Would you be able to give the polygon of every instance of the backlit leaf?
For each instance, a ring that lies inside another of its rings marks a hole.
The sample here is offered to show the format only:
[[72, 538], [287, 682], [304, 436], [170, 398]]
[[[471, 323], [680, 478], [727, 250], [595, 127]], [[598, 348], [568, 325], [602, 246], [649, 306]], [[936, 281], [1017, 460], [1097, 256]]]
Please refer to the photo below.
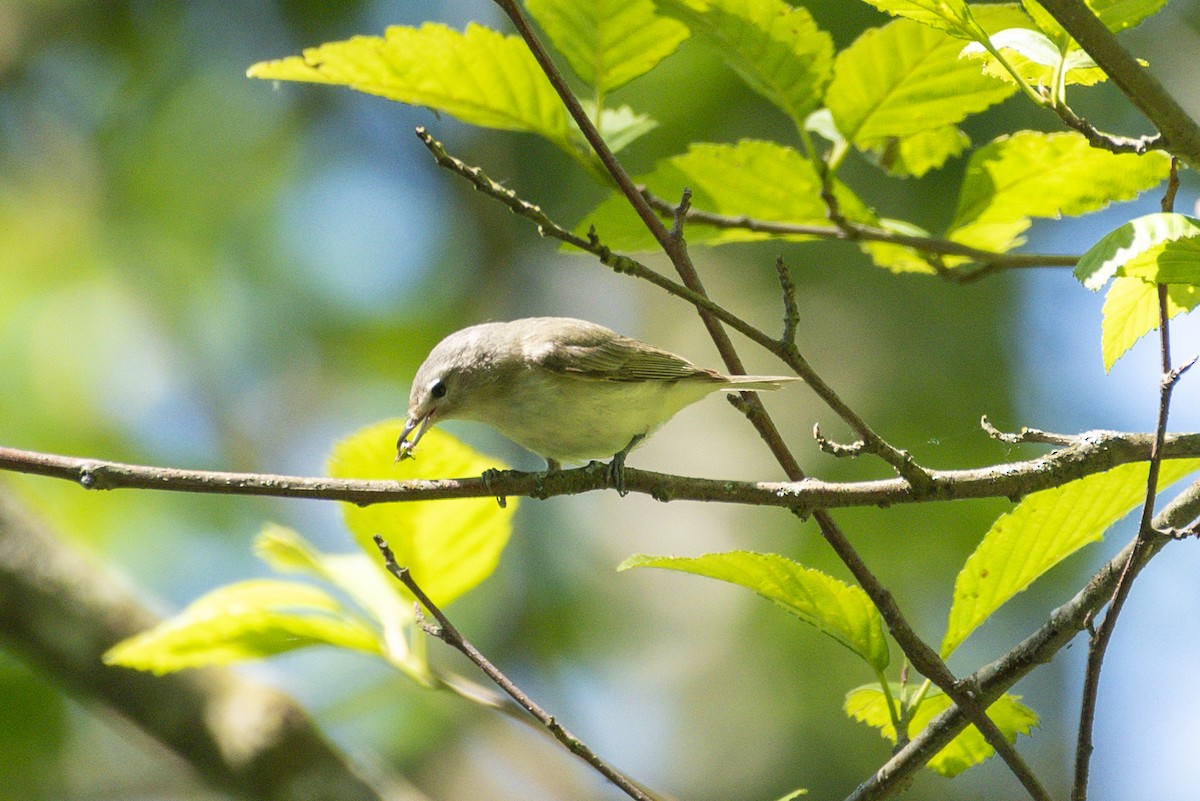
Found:
[[[974, 725], [966, 728], [941, 750], [926, 766], [947, 777], [952, 777], [992, 756], [994, 750], [986, 741]], [[848, 716], [877, 729], [884, 738], [895, 744], [896, 733], [887, 709], [887, 698], [877, 685], [868, 685], [856, 689], [847, 694], [844, 708]], [[1037, 714], [1020, 702], [1021, 696], [1004, 694], [987, 709], [987, 714], [1009, 741], [1014, 743], [1019, 733], [1028, 735], [1040, 723]], [[935, 717], [951, 707], [953, 702], [940, 690], [931, 689], [924, 697], [910, 720], [908, 731], [910, 739], [924, 730]], [[903, 688], [896, 684], [891, 686], [893, 697], [899, 697]]]
[[972, 20], [971, 10], [965, 0], [865, 0], [871, 5], [884, 12], [916, 21], [925, 25], [949, 32], [961, 38], [972, 38], [977, 29]]
[[[1090, 86], [1107, 79], [1106, 75], [1085, 52], [1077, 47], [1061, 51], [1058, 45], [1042, 32], [1026, 28], [1009, 28], [990, 36], [992, 46], [1001, 52], [1010, 66], [1015, 69], [1025, 82], [1034, 86], [1054, 86], [1059, 69], [1064, 69], [1063, 83]], [[980, 42], [972, 42], [962, 49], [962, 57], [983, 61], [985, 74], [1011, 82], [1016, 80]]]
[[[1154, 213], [1131, 220], [1105, 235], [1081, 257], [1074, 270], [1075, 277], [1091, 290], [1097, 291], [1130, 263], [1144, 275], [1156, 274], [1158, 257], [1163, 253], [1161, 246], [1167, 243], [1193, 239], [1200, 236], [1200, 221], [1177, 213]], [[1185, 253], [1193, 252], [1191, 247], [1181, 245]]]
[[712, 44], [725, 61], [756, 91], [791, 117], [798, 126], [803, 126], [805, 117], [818, 105], [831, 74], [834, 46], [830, 35], [818, 28], [807, 8], [791, 6], [781, 0], [656, 0], [661, 12], [676, 18], [687, 25], [697, 37]]
[[[379, 534], [387, 541], [400, 565], [410, 568], [413, 577], [437, 605], [445, 605], [492, 574], [511, 532], [511, 520], [519, 501], [512, 497], [502, 509], [494, 498], [478, 498], [377, 504], [364, 507], [342, 503], [345, 522], [362, 549], [382, 571], [382, 562], [371, 536]], [[497, 460], [481, 455], [437, 427], [426, 432], [415, 458], [393, 464], [402, 421], [392, 420], [366, 427], [335, 445], [327, 469], [333, 477], [406, 480], [481, 476], [488, 468], [504, 468]]]
[[617, 569], [624, 570], [636, 567], [654, 567], [687, 572], [740, 585], [777, 604], [839, 642], [861, 657], [877, 671], [881, 671], [888, 665], [889, 655], [880, 615], [862, 590], [778, 555], [743, 551], [716, 553], [693, 558], [632, 555]]
[[525, 6], [545, 31], [557, 49], [566, 57], [576, 74], [603, 96], [647, 72], [675, 51], [688, 34], [687, 28], [676, 21], [657, 15], [652, 0], [526, 0]]
[[1013, 95], [1016, 87], [983, 74], [977, 64], [959, 58], [963, 42], [943, 32], [909, 20], [896, 20], [881, 28], [868, 30], [836, 57], [833, 80], [824, 99], [841, 134], [861, 148], [872, 148], [889, 137], [903, 137], [948, 127]]
[[1021, 235], [1029, 226], [1033, 217], [1054, 218], [1099, 210], [1114, 202], [1128, 200], [1163, 181], [1169, 169], [1169, 157], [1156, 151], [1143, 155], [1111, 153], [1091, 147], [1082, 135], [1072, 132], [1049, 134], [1027, 131], [1001, 137], [974, 152], [968, 165], [948, 238], [987, 250], [1006, 251], [1024, 242]]
[[180, 613], [148, 630], [116, 644], [104, 656], [105, 662], [160, 674], [193, 667], [228, 664], [267, 657], [306, 646], [326, 644], [377, 654], [383, 650], [378, 636], [325, 591], [310, 585], [263, 579], [241, 582], [221, 587], [199, 598]]
[[[1000, 516], [965, 563], [956, 580], [947, 630], [939, 653], [947, 657], [998, 608], [1055, 565], [1085, 545], [1102, 539], [1104, 532], [1145, 499], [1148, 464], [1132, 463], [1027, 496], [1011, 511]], [[1200, 467], [1200, 460], [1167, 460], [1161, 467], [1159, 486], [1164, 487]]]
[[[810, 160], [793, 149], [771, 142], [745, 139], [735, 145], [701, 143], [691, 145], [687, 153], [659, 161], [652, 173], [634, 179], [659, 197], [677, 204], [685, 187], [692, 189], [692, 208], [727, 215], [746, 216], [762, 220], [829, 227], [826, 207], [820, 196], [821, 181]], [[654, 250], [658, 245], [622, 195], [614, 194], [585, 216], [578, 230], [584, 234], [593, 225], [604, 244], [615, 250]], [[810, 237], [798, 234], [780, 235], [745, 229], [724, 229], [690, 221], [685, 232], [689, 244], [720, 244], [778, 238], [799, 241]], [[843, 214], [856, 221], [873, 221], [873, 215], [842, 183], [835, 181], [835, 191]]]
[[419, 28], [396, 26], [388, 28], [384, 37], [362, 36], [305, 49], [302, 55], [254, 64], [247, 72], [248, 77], [342, 85], [370, 94], [447, 113], [467, 123], [497, 129], [532, 132], [543, 136], [569, 151], [567, 116], [557, 95], [520, 36], [506, 36], [474, 23], [461, 33], [438, 23], [427, 23]]
[[[1101, 343], [1104, 363], [1106, 371], [1143, 336], [1159, 327], [1159, 314], [1157, 285], [1137, 278], [1116, 277], [1106, 293], [1103, 314]], [[1170, 284], [1167, 291], [1168, 317], [1174, 317], [1183, 312], [1190, 311], [1200, 305], [1200, 287], [1183, 284]]]

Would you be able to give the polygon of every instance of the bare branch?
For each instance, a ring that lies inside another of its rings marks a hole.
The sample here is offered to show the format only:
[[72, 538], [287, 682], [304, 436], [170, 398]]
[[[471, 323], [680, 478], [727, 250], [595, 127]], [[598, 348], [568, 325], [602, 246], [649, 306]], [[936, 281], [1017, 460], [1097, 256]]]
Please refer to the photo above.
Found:
[[656, 797], [595, 754], [590, 748], [567, 730], [502, 672], [463, 636], [442, 611], [426, 594], [413, 578], [408, 568], [398, 564], [389, 546], [378, 534], [373, 539], [382, 553], [387, 570], [399, 580], [437, 621], [437, 626], [425, 626], [426, 632], [461, 652], [493, 682], [539, 722], [569, 751], [577, 756], [636, 801], [653, 801]]

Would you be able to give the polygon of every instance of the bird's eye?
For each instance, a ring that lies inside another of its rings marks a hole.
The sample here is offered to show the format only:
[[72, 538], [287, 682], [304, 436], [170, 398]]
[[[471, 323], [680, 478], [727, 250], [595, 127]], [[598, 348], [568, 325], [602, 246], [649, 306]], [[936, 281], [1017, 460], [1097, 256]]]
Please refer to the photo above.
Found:
[[443, 381], [437, 380], [431, 385], [430, 390], [431, 395], [435, 398], [441, 398], [445, 396], [447, 392], [447, 388]]

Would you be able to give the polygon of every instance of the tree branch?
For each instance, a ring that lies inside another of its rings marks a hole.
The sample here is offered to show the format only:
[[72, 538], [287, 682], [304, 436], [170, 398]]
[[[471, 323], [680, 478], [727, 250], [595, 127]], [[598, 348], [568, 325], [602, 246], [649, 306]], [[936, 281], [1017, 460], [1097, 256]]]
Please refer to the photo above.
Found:
[[1115, 37], [1081, 0], [1040, 0], [1041, 4], [1076, 41], [1126, 96], [1150, 121], [1164, 137], [1164, 149], [1196, 168], [1200, 168], [1200, 127], [1149, 71], [1142, 67], [1132, 55], [1122, 47]]
[[[1051, 612], [1046, 623], [1000, 658], [965, 678], [979, 688], [978, 698], [981, 704], [990, 704], [1036, 668], [1048, 662], [1080, 632], [1084, 630], [1092, 615], [1110, 599], [1119, 578], [1134, 550], [1133, 541], [1099, 570], [1071, 600]], [[913, 775], [971, 723], [960, 709], [952, 708], [937, 717], [919, 734], [849, 795], [845, 801], [879, 801], [907, 787]], [[1154, 520], [1155, 530], [1168, 531], [1183, 528], [1200, 516], [1200, 480], [1172, 500]], [[1166, 535], [1155, 537], [1131, 567], [1134, 572], [1140, 571], [1153, 555], [1174, 540]]]
[[[918, 493], [901, 477], [845, 483], [808, 478], [793, 482], [748, 482], [687, 477], [625, 467], [626, 489], [664, 501], [694, 501], [791, 508], [804, 513], [823, 508], [844, 508], [1003, 497], [1016, 498], [1132, 462], [1149, 460], [1153, 442], [1152, 435], [1094, 431], [1075, 436], [1072, 444], [1036, 458], [969, 469], [931, 470], [932, 490]], [[70, 481], [92, 490], [141, 489], [208, 494], [243, 495], [342, 501], [361, 505], [438, 499], [518, 496], [542, 499], [608, 489], [608, 480], [597, 464], [548, 473], [498, 471], [486, 480], [480, 477], [396, 481], [313, 477], [182, 469], [121, 463], [0, 447], [0, 469]], [[1163, 450], [1164, 458], [1200, 458], [1200, 433], [1167, 435]]]
[[207, 783], [239, 797], [261, 801], [290, 801], [299, 797], [351, 801], [378, 801], [381, 797], [317, 730], [306, 712], [290, 698], [271, 688], [252, 683], [229, 670], [212, 668], [160, 676], [103, 664], [101, 657], [111, 646], [160, 622], [125, 589], [125, 582], [89, 560], [20, 510], [12, 499], [0, 491], [0, 634], [7, 645], [81, 701], [103, 705], [121, 714], [186, 760]]
[[577, 756], [636, 801], [654, 801], [655, 796], [642, 789], [638, 784], [599, 757], [585, 744], [567, 730], [502, 672], [462, 635], [439, 607], [435, 605], [413, 578], [408, 568], [398, 564], [390, 548], [381, 536], [375, 534], [374, 541], [382, 553], [387, 570], [399, 580], [437, 621], [437, 626], [424, 625], [425, 631], [462, 653], [502, 690], [539, 722], [569, 751]]

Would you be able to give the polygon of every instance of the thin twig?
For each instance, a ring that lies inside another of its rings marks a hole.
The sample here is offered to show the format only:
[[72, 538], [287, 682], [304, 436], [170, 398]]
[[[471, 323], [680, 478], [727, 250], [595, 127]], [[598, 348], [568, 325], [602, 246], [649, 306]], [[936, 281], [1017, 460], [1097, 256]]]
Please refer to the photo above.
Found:
[[462, 653], [481, 670], [493, 682], [546, 728], [567, 750], [576, 755], [636, 801], [654, 801], [656, 796], [644, 790], [635, 782], [599, 757], [584, 743], [572, 734], [514, 683], [463, 636], [442, 611], [426, 594], [413, 578], [408, 568], [398, 565], [390, 548], [381, 536], [375, 535], [373, 539], [383, 556], [387, 570], [405, 586], [438, 623], [437, 627], [427, 626], [426, 631]]
[[[1077, 738], [1074, 778], [1071, 797], [1073, 801], [1086, 801], [1093, 748], [1093, 732], [1099, 684], [1104, 658], [1115, 629], [1118, 617], [1129, 595], [1136, 572], [1134, 566], [1157, 534], [1152, 525], [1154, 504], [1157, 493], [1172, 392], [1180, 377], [1190, 364], [1173, 370], [1170, 343], [1170, 318], [1168, 306], [1167, 284], [1158, 284], [1158, 295], [1160, 358], [1160, 392], [1154, 443], [1149, 464], [1146, 493], [1138, 533], [1128, 560], [1122, 571], [1103, 621], [1090, 641], [1081, 702], [1081, 712]], [[1162, 211], [1172, 211], [1179, 183], [1177, 159], [1172, 158], [1167, 190], [1162, 201]]]
[[[743, 215], [735, 216], [725, 215], [692, 208], [686, 216], [688, 222], [724, 229], [735, 229], [780, 236], [798, 236], [849, 241], [871, 241], [908, 247], [926, 254], [962, 257], [972, 262], [992, 267], [988, 275], [1000, 269], [1047, 267], [1074, 267], [1080, 256], [1064, 254], [1006, 253], [984, 250], [941, 238], [910, 235], [855, 223], [842, 218], [842, 225], [826, 225], [802, 224], [763, 220]], [[641, 193], [655, 210], [663, 214], [673, 214], [674, 208], [671, 203], [644, 188]]]
[[782, 293], [784, 310], [783, 323], [783, 328], [780, 341], [785, 347], [795, 343], [800, 314], [797, 302], [796, 287], [792, 279], [791, 274], [781, 254], [776, 260], [776, 270]]
[[1010, 444], [1022, 444], [1026, 443], [1047, 444], [1058, 446], [1068, 446], [1077, 441], [1077, 436], [1052, 433], [1029, 427], [1022, 427], [1019, 431], [1014, 433], [1004, 432], [994, 426], [986, 414], [981, 417], [981, 426], [988, 435], [998, 441]]
[[[1059, 486], [1073, 480], [1109, 470], [1118, 465], [1148, 460], [1153, 446], [1153, 435], [1100, 431], [1081, 433], [1070, 445], [1039, 457], [976, 468], [932, 471], [933, 492], [919, 493], [901, 478], [836, 483], [813, 478], [787, 482], [751, 482], [698, 478], [625, 468], [626, 489], [664, 501], [690, 501], [793, 508], [802, 511], [823, 508], [883, 507], [916, 502], [1015, 497]], [[499, 471], [489, 477], [394, 480], [346, 479], [186, 469], [124, 463], [0, 447], [0, 469], [73, 482], [88, 490], [142, 489], [188, 493], [312, 499], [353, 503], [357, 505], [462, 498], [526, 497], [543, 499], [603, 490], [609, 486], [603, 472], [584, 467], [553, 472]], [[1200, 433], [1168, 435], [1162, 455], [1171, 459], [1200, 457]]]

